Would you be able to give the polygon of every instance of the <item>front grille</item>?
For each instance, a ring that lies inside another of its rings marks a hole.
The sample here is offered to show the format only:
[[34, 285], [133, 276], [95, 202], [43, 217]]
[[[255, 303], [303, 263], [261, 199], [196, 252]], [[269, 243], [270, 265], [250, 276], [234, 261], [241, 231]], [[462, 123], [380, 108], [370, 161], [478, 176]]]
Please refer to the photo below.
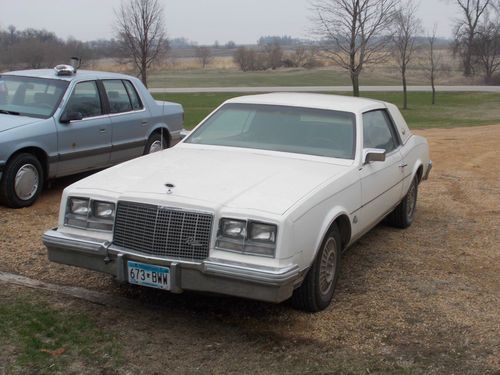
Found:
[[192, 260], [202, 260], [208, 257], [213, 218], [211, 214], [179, 210], [154, 205], [123, 201], [119, 201], [117, 207], [113, 243], [118, 247], [152, 255]]

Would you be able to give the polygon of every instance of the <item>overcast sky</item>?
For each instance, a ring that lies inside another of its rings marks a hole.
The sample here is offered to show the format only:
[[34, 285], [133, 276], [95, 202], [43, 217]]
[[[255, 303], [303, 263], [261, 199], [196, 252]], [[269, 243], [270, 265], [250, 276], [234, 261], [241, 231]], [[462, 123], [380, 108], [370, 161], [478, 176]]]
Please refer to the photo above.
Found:
[[[307, 38], [310, 27], [311, 7], [308, 0], [160, 0], [164, 5], [169, 38], [183, 37], [201, 44], [211, 44], [217, 40], [222, 44], [230, 40], [240, 43], [255, 43], [261, 35], [289, 35], [299, 38]], [[114, 9], [119, 8], [120, 0], [0, 0], [0, 27], [5, 29], [9, 25], [15, 25], [18, 29], [33, 28], [51, 30], [63, 39], [71, 36], [84, 41], [99, 39], [110, 39], [113, 35]], [[420, 0], [419, 15], [427, 32], [437, 23], [439, 36], [450, 37], [453, 19], [456, 15], [456, 7], [444, 0]]]

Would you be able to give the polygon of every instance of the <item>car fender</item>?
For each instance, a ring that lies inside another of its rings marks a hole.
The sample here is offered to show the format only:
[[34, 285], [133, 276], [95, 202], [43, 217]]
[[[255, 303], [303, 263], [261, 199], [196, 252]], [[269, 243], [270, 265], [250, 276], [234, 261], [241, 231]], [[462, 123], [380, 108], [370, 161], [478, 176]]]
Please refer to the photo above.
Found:
[[315, 250], [312, 258], [310, 262], [311, 264], [315, 260], [316, 256], [320, 249], [322, 243], [326, 235], [335, 221], [340, 217], [344, 215], [349, 218], [349, 225], [351, 225], [351, 221], [350, 216], [348, 212], [345, 207], [338, 205], [330, 209], [325, 216], [320, 229], [319, 234], [316, 240], [314, 248]]

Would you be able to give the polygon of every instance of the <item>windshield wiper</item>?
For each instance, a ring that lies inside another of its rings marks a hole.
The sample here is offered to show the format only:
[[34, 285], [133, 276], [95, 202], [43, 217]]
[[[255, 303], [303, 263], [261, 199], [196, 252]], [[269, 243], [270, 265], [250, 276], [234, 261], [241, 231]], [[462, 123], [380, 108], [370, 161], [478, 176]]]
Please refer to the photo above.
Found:
[[0, 113], [5, 114], [14, 115], [19, 116], [20, 114], [19, 112], [6, 110], [0, 109]]

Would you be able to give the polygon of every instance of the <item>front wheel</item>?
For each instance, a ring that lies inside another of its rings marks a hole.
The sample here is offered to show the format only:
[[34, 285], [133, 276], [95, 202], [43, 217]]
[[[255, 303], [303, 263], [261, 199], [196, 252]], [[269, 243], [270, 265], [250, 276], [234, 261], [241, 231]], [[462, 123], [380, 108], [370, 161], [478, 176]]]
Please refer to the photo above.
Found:
[[338, 228], [335, 224], [325, 237], [323, 241], [320, 249], [313, 264], [300, 287], [295, 290], [291, 300], [294, 307], [303, 310], [311, 312], [318, 312], [328, 307], [331, 303], [337, 282], [340, 268], [341, 248], [340, 233]]
[[395, 209], [391, 212], [387, 218], [388, 223], [392, 226], [403, 229], [407, 228], [411, 225], [414, 220], [416, 210], [418, 191], [418, 182], [419, 184], [418, 176], [415, 176], [411, 184], [407, 193], [403, 199]]
[[33, 154], [24, 153], [16, 156], [7, 164], [0, 186], [0, 196], [3, 203], [12, 208], [18, 208], [30, 206], [38, 199], [43, 187], [43, 169], [38, 159]]
[[168, 141], [160, 133], [155, 133], [151, 135], [146, 143], [144, 154], [149, 154], [160, 151], [164, 149], [168, 148]]

